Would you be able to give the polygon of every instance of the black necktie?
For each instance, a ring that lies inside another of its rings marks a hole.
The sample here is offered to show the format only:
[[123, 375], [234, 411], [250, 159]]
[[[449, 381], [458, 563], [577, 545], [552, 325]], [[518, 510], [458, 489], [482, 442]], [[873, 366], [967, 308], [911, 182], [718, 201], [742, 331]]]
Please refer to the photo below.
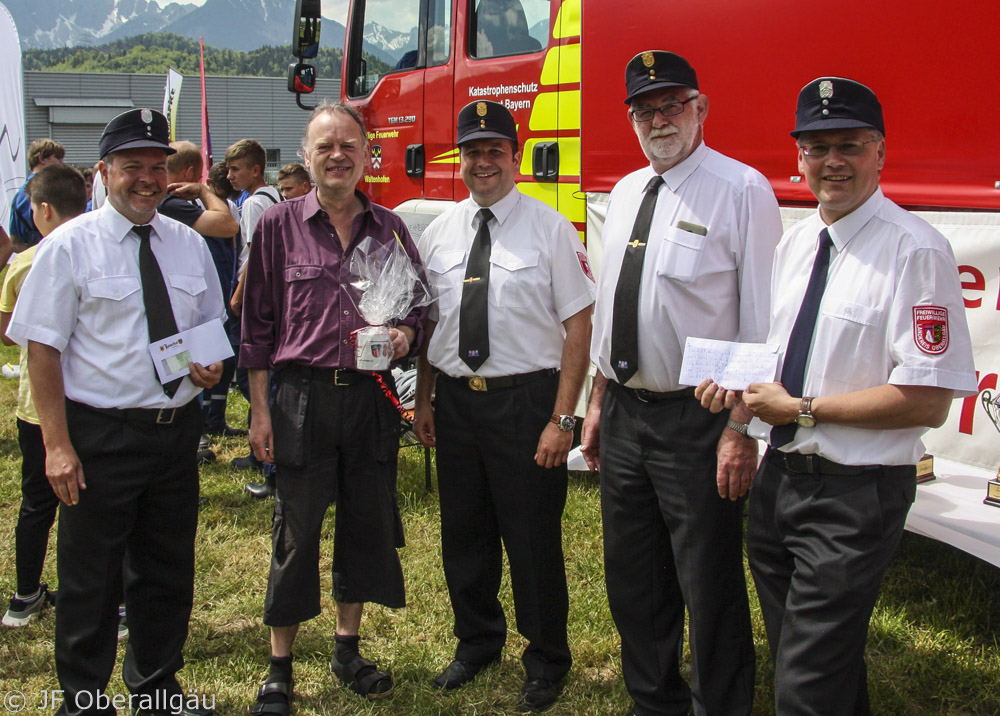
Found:
[[[150, 241], [151, 225], [133, 226], [133, 231], [140, 237], [139, 260], [139, 269], [150, 344], [178, 333], [176, 323], [172, 310], [169, 295], [157, 260], [152, 250]], [[163, 385], [164, 394], [172, 398], [183, 379], [179, 378]]]
[[[824, 228], [819, 235], [819, 244], [808, 285], [790, 336], [781, 374], [781, 383], [792, 397], [802, 397], [806, 364], [812, 340], [819, 308], [827, 280], [832, 242], [828, 229]], [[798, 426], [793, 422], [788, 424], [773, 427], [771, 431], [771, 446], [776, 447], [783, 446], [792, 440]]]
[[469, 367], [472, 371], [477, 371], [490, 355], [488, 323], [488, 295], [491, 243], [488, 221], [494, 216], [489, 209], [483, 208], [478, 211], [480, 223], [470, 251], [462, 293], [459, 333], [459, 356]]
[[625, 251], [615, 293], [612, 328], [611, 363], [619, 383], [624, 385], [638, 370], [638, 303], [645, 250], [659, 189], [664, 180], [659, 174], [649, 180], [635, 220], [630, 239]]

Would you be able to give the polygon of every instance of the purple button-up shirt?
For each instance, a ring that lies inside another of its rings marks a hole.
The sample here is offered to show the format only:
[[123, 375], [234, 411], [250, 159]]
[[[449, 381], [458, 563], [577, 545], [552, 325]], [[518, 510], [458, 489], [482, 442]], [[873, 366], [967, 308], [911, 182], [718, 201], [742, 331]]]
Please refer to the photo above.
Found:
[[[346, 252], [342, 249], [340, 240], [326, 213], [321, 207], [315, 189], [307, 195], [277, 204], [264, 213], [256, 226], [247, 267], [239, 365], [248, 369], [277, 369], [291, 363], [322, 368], [356, 368], [352, 332], [367, 325], [344, 288], [350, 283], [350, 257], [360, 241], [367, 236], [382, 244], [399, 240], [424, 277], [418, 252], [403, 221], [399, 216], [357, 192], [364, 209], [353, 220], [351, 239]], [[410, 355], [416, 355], [421, 342], [426, 307], [411, 310], [400, 324], [412, 327], [417, 335], [410, 347]]]

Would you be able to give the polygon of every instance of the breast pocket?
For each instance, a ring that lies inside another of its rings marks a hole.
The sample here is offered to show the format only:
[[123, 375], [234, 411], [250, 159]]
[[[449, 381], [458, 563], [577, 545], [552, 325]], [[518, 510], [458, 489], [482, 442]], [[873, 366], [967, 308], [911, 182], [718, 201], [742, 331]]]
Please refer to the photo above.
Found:
[[818, 323], [814, 346], [821, 346], [822, 350], [813, 352], [812, 367], [829, 379], [845, 382], [850, 380], [860, 372], [867, 372], [874, 357], [876, 346], [881, 339], [882, 333], [880, 327], [883, 313], [880, 309], [832, 297], [824, 299], [821, 309], [821, 319]]
[[701, 262], [707, 237], [671, 226], [659, 240], [656, 274], [662, 276], [682, 282], [689, 282], [697, 276]]
[[537, 266], [540, 252], [523, 250], [515, 251], [494, 249], [491, 255], [490, 292], [490, 302], [500, 307], [516, 308], [526, 306], [530, 293], [530, 279], [531, 269]]
[[315, 319], [320, 315], [324, 299], [321, 295], [320, 279], [323, 269], [317, 265], [296, 265], [285, 267], [285, 309], [289, 320], [308, 320]]
[[458, 304], [461, 298], [461, 283], [464, 278], [464, 274], [466, 251], [444, 251], [436, 253], [426, 265], [427, 275], [438, 301], [438, 310], [446, 310]]
[[138, 276], [123, 275], [93, 278], [87, 281], [88, 294], [97, 302], [97, 309], [94, 313], [96, 331], [107, 340], [128, 339], [131, 323], [130, 316], [140, 309], [142, 305], [141, 285]]
[[176, 322], [180, 326], [188, 325], [192, 327], [200, 322], [201, 314], [200, 305], [202, 294], [208, 289], [204, 275], [171, 273], [167, 277], [171, 288], [170, 295], [171, 303]]

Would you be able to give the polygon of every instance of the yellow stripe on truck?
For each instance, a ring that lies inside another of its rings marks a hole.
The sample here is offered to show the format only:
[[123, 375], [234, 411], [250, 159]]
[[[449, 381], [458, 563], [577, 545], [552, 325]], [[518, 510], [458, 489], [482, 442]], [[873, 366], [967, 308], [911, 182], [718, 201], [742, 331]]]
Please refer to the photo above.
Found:
[[575, 223], [584, 223], [586, 219], [586, 203], [578, 182], [574, 183], [550, 183], [524, 182], [517, 185], [521, 193], [539, 200], [553, 207], [558, 206], [559, 210], [566, 218]]
[[547, 52], [540, 78], [540, 82], [543, 86], [550, 85], [577, 83], [581, 82], [581, 48], [580, 43], [553, 47]]
[[581, 35], [581, 0], [566, 0], [561, 6], [558, 12], [556, 22], [553, 28], [553, 38], [559, 39]]
[[[529, 122], [530, 131], [537, 132], [544, 131], [555, 132], [560, 130], [567, 131], [580, 129], [580, 90], [539, 93], [536, 97]], [[558, 120], [562, 116], [562, 123]]]
[[559, 176], [578, 176], [580, 172], [580, 137], [533, 137], [524, 142], [520, 174], [531, 175], [532, 171], [532, 157], [534, 146], [541, 142], [557, 141], [559, 146]]

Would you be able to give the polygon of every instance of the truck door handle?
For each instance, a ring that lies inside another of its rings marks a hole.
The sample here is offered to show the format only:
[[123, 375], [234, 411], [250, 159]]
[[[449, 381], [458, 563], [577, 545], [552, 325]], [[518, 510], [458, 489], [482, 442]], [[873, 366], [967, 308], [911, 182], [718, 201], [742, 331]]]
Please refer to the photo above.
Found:
[[405, 171], [408, 176], [416, 178], [424, 176], [425, 160], [424, 146], [420, 143], [407, 146], [405, 154]]
[[559, 173], [559, 156], [558, 143], [554, 141], [538, 142], [534, 147], [532, 155], [532, 171], [534, 179], [539, 182], [557, 182]]

